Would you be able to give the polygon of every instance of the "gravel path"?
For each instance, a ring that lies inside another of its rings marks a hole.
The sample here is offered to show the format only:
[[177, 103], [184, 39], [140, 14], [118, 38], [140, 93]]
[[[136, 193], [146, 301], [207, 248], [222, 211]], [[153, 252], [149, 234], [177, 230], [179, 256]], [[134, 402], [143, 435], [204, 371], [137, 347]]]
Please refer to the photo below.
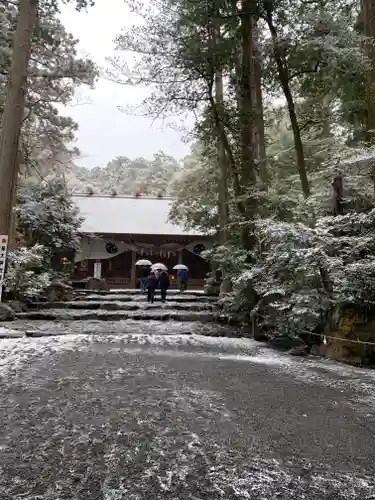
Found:
[[[106, 334], [93, 328], [91, 335], [68, 334], [56, 337], [0, 340], [0, 500], [7, 500], [256, 500], [314, 500], [375, 499], [375, 374], [369, 370], [362, 370], [312, 358], [302, 359], [290, 358], [251, 340], [205, 337], [186, 331], [189, 325], [157, 323], [143, 325], [135, 322], [129, 332]], [[80, 322], [74, 322], [68, 331], [73, 332]]]

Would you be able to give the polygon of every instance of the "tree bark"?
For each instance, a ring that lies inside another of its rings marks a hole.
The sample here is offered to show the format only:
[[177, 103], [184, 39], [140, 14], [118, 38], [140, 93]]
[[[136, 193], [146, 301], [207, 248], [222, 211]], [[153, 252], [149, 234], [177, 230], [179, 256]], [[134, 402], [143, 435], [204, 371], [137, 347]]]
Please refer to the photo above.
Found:
[[367, 142], [374, 145], [375, 139], [375, 5], [373, 0], [362, 0], [362, 12], [364, 35], [370, 38], [366, 44], [368, 56], [371, 62], [371, 70], [368, 81], [367, 94], [367, 118], [366, 129]]
[[[17, 203], [17, 195], [18, 177], [20, 168], [21, 158], [21, 151], [18, 149], [16, 157], [16, 160], [13, 173], [12, 188], [11, 207], [15, 207]], [[8, 233], [9, 237], [8, 244], [8, 248], [11, 249], [15, 246], [15, 238], [17, 226], [17, 218], [15, 213], [12, 208], [10, 215]]]
[[[228, 241], [228, 232], [227, 228], [229, 216], [228, 207], [228, 177], [227, 160], [225, 148], [220, 130], [217, 130], [217, 155], [219, 170], [219, 225], [220, 229], [219, 240], [222, 245], [225, 245]], [[217, 105], [219, 109], [223, 106], [224, 94], [222, 72], [218, 69], [215, 74], [215, 96]], [[231, 281], [226, 276], [223, 268], [221, 268], [222, 280], [220, 286], [220, 295], [222, 296], [227, 294], [232, 291]]]
[[[227, 232], [226, 227], [228, 223], [229, 214], [228, 209], [228, 175], [227, 160], [225, 148], [220, 130], [217, 130], [217, 158], [219, 170], [219, 224], [221, 237], [219, 238], [223, 244], [227, 241]], [[224, 92], [222, 71], [217, 70], [215, 74], [215, 97], [217, 105], [219, 109], [223, 106]]]
[[24, 113], [28, 66], [30, 58], [32, 36], [37, 17], [37, 0], [20, 0], [16, 31], [14, 37], [12, 59], [5, 105], [2, 121], [2, 129], [0, 143], [0, 234], [8, 234], [12, 209], [12, 189], [14, 174], [17, 164], [18, 144]]
[[254, 25], [253, 29], [254, 33], [253, 40], [253, 64], [254, 86], [254, 95], [256, 106], [256, 119], [257, 141], [257, 157], [258, 161], [260, 178], [262, 183], [262, 187], [266, 189], [268, 184], [267, 161], [266, 150], [263, 103], [262, 84], [262, 71], [261, 56], [259, 48], [259, 36], [256, 22], [254, 19]]
[[254, 164], [254, 140], [253, 142], [254, 124], [253, 95], [252, 89], [253, 75], [252, 69], [253, 67], [252, 61], [253, 55], [253, 18], [256, 12], [257, 4], [255, 0], [242, 0], [241, 29], [242, 56], [241, 73], [241, 107], [240, 111], [241, 131], [241, 178], [244, 191], [251, 187], [255, 186], [256, 178]]
[[273, 22], [272, 14], [271, 10], [266, 10], [265, 20], [266, 20], [272, 39], [274, 55], [280, 82], [287, 104], [294, 140], [298, 171], [301, 183], [302, 190], [306, 199], [310, 194], [310, 189], [307, 174], [301, 132], [296, 113], [294, 102], [289, 83], [289, 75], [286, 61], [280, 47], [277, 32]]
[[[213, 64], [214, 82], [215, 110], [219, 119], [215, 123], [217, 159], [218, 173], [219, 171], [218, 200], [219, 224], [220, 232], [219, 237], [222, 244], [226, 244], [228, 235], [226, 229], [228, 222], [228, 160], [222, 134], [222, 118], [224, 102], [224, 90], [222, 70], [220, 60], [217, 56], [221, 39], [220, 26], [220, 22], [216, 20], [210, 27], [212, 58]], [[217, 13], [217, 19], [220, 19], [219, 13]]]

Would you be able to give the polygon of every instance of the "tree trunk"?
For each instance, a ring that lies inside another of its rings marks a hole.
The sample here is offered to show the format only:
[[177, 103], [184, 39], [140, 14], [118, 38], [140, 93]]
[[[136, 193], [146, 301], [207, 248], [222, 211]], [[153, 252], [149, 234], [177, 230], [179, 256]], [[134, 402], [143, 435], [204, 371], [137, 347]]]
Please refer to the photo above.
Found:
[[301, 132], [296, 114], [294, 102], [289, 83], [289, 77], [287, 65], [283, 54], [280, 48], [277, 32], [273, 22], [272, 14], [270, 10], [267, 10], [265, 19], [268, 25], [272, 40], [275, 60], [277, 67], [279, 79], [287, 104], [291, 124], [293, 133], [295, 149], [296, 153], [297, 165], [303, 193], [306, 198], [309, 196], [310, 192], [309, 184], [307, 176], [305, 160], [303, 146], [301, 136]]
[[[14, 167], [12, 184], [12, 188], [11, 207], [15, 207], [17, 200], [18, 175], [19, 174], [21, 159], [21, 151], [18, 149], [16, 157], [16, 162]], [[15, 245], [15, 238], [17, 226], [17, 218], [15, 212], [11, 210], [9, 223], [8, 236], [9, 234], [8, 247], [9, 249], [13, 249]]]
[[[222, 140], [222, 136], [219, 129], [217, 132], [217, 157], [219, 169], [219, 224], [221, 236], [221, 242], [224, 243], [227, 241], [227, 232], [226, 227], [228, 223], [228, 219], [229, 215], [228, 210], [228, 173], [226, 151]], [[224, 96], [223, 91], [223, 79], [221, 71], [217, 70], [215, 76], [215, 96], [217, 105], [219, 109], [223, 106], [223, 100]]]
[[253, 139], [254, 127], [253, 93], [252, 92], [252, 77], [253, 37], [253, 17], [255, 16], [257, 4], [255, 0], [242, 0], [241, 31], [242, 53], [241, 76], [241, 107], [240, 111], [241, 131], [241, 173], [242, 187], [244, 191], [254, 186], [256, 180], [254, 164], [254, 143]]
[[[228, 178], [227, 160], [225, 148], [220, 130], [217, 130], [217, 155], [219, 170], [219, 223], [220, 231], [219, 238], [222, 245], [226, 244], [228, 240], [228, 233], [227, 228], [229, 216], [228, 209]], [[215, 74], [215, 96], [217, 105], [219, 109], [223, 106], [224, 95], [222, 71], [217, 70]], [[232, 292], [232, 287], [230, 279], [226, 277], [223, 267], [221, 270], [222, 275], [222, 279], [220, 287], [220, 295], [222, 296]]]
[[20, 0], [19, 5], [18, 20], [13, 42], [12, 62], [10, 72], [6, 99], [2, 122], [2, 130], [0, 142], [0, 234], [8, 234], [12, 208], [12, 188], [14, 176], [14, 171], [17, 165], [18, 143], [24, 112], [28, 65], [30, 57], [32, 36], [37, 17], [37, 0]]
[[[225, 146], [223, 142], [221, 127], [219, 127], [219, 122], [215, 122], [216, 136], [217, 162], [219, 175], [218, 196], [219, 225], [220, 229], [220, 240], [221, 244], [226, 244], [228, 235], [226, 229], [228, 222], [228, 163]], [[215, 98], [216, 104], [215, 108], [222, 124], [222, 115], [224, 103], [224, 94], [223, 77], [220, 59], [216, 57], [218, 50], [218, 45], [221, 41], [220, 28], [220, 23], [214, 23], [211, 28], [213, 60], [214, 69]]]
[[364, 36], [371, 38], [367, 43], [367, 53], [371, 63], [371, 71], [369, 76], [367, 92], [367, 117], [366, 130], [367, 140], [370, 144], [374, 144], [375, 140], [375, 6], [373, 0], [362, 0], [362, 14], [363, 18]]
[[262, 85], [262, 71], [261, 56], [259, 48], [259, 36], [257, 26], [255, 20], [253, 29], [254, 33], [253, 40], [253, 63], [254, 85], [254, 95], [255, 99], [257, 139], [257, 156], [259, 167], [259, 173], [263, 188], [266, 189], [268, 184], [267, 163], [266, 151], [263, 104]]

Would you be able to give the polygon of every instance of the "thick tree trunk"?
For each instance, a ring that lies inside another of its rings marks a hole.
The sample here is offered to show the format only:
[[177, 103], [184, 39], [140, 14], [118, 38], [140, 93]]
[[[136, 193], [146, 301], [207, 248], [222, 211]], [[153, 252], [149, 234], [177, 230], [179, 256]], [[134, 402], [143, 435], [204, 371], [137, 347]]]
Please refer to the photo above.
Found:
[[2, 119], [2, 128], [0, 144], [0, 234], [8, 234], [12, 208], [12, 188], [15, 170], [17, 163], [18, 143], [24, 112], [28, 65], [30, 57], [32, 36], [37, 17], [37, 0], [20, 0], [19, 5], [19, 11], [16, 31], [14, 36], [12, 60], [4, 112]]
[[[14, 208], [17, 202], [17, 197], [18, 177], [20, 168], [21, 158], [21, 151], [18, 149], [16, 157], [16, 162], [14, 167], [12, 185], [12, 189], [11, 206]], [[8, 230], [9, 240], [8, 244], [9, 250], [13, 248], [15, 244], [15, 238], [17, 226], [17, 218], [15, 212], [11, 210], [9, 222], [9, 226]]]
[[370, 38], [367, 44], [367, 51], [371, 64], [371, 71], [369, 76], [367, 92], [368, 105], [367, 106], [367, 121], [366, 125], [367, 133], [367, 140], [370, 144], [374, 144], [375, 140], [375, 5], [373, 0], [362, 0], [362, 11], [364, 32], [365, 36]]
[[[222, 132], [223, 124], [222, 120], [224, 101], [224, 92], [223, 77], [220, 58], [216, 57], [218, 50], [218, 45], [221, 41], [220, 28], [220, 22], [215, 22], [211, 28], [211, 48], [213, 56], [214, 85], [215, 101], [215, 110], [219, 118], [215, 123], [216, 137], [217, 162], [219, 175], [218, 196], [219, 225], [220, 229], [220, 242], [225, 245], [228, 236], [226, 228], [228, 223], [228, 162]], [[219, 20], [219, 15], [216, 16]]]
[[[225, 148], [220, 130], [217, 130], [217, 155], [219, 170], [219, 222], [220, 232], [219, 236], [221, 245], [225, 245], [228, 241], [228, 233], [227, 228], [229, 216], [228, 209], [228, 175], [227, 160]], [[223, 79], [221, 71], [217, 70], [215, 76], [215, 97], [218, 108], [222, 107], [224, 98]], [[226, 277], [223, 267], [221, 270], [222, 279], [220, 287], [220, 295], [222, 296], [232, 291], [231, 280]]]
[[255, 185], [256, 179], [254, 164], [254, 143], [253, 139], [254, 127], [254, 120], [253, 99], [252, 84], [253, 80], [252, 76], [253, 40], [253, 17], [255, 16], [257, 4], [255, 0], [242, 0], [241, 31], [242, 54], [241, 75], [241, 107], [240, 111], [241, 129], [241, 178], [244, 192]]
[[259, 36], [257, 26], [255, 20], [253, 29], [254, 33], [253, 40], [253, 59], [254, 91], [254, 97], [256, 105], [256, 119], [257, 141], [257, 156], [259, 168], [259, 173], [263, 188], [267, 188], [268, 182], [267, 166], [266, 147], [265, 136], [263, 103], [262, 86], [262, 66], [260, 56], [261, 58], [259, 47]]
[[[219, 217], [220, 239], [223, 244], [227, 241], [227, 232], [226, 227], [228, 223], [228, 219], [229, 215], [228, 210], [228, 175], [227, 160], [225, 148], [220, 130], [217, 130], [217, 158], [219, 170]], [[224, 96], [222, 71], [217, 70], [215, 76], [215, 97], [218, 108], [222, 107]]]
[[300, 178], [302, 190], [305, 197], [309, 197], [310, 191], [309, 184], [307, 176], [304, 152], [300, 129], [295, 109], [294, 101], [289, 84], [289, 76], [287, 66], [284, 57], [280, 48], [277, 32], [273, 22], [271, 11], [267, 11], [265, 19], [268, 25], [272, 40], [275, 60], [277, 67], [279, 79], [287, 104], [294, 140], [298, 172]]

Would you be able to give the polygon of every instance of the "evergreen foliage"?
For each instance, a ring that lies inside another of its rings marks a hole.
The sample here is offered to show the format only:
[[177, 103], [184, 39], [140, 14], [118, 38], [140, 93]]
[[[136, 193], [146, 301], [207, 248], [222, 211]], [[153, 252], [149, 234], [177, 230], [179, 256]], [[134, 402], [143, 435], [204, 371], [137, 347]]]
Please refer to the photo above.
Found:
[[[151, 85], [155, 92], [141, 106], [147, 115], [174, 114], [194, 110], [197, 118], [194, 132], [200, 147], [195, 147], [172, 184], [172, 192], [175, 197], [170, 219], [217, 235], [218, 244], [205, 255], [232, 285], [232, 291], [221, 296], [227, 314], [264, 328], [268, 333], [277, 334], [323, 331], [334, 309], [347, 301], [369, 305], [374, 299], [373, 273], [374, 191], [372, 176], [375, 164], [372, 145], [364, 142], [368, 135], [369, 107], [375, 64], [367, 47], [374, 43], [360, 25], [362, 3], [358, 0], [271, 1], [267, 0], [232, 2], [191, 2], [187, 0], [168, 0], [161, 5], [155, 0], [146, 13], [144, 3], [131, 3], [134, 11], [143, 15], [144, 22], [140, 29], [124, 29], [117, 39], [118, 49], [135, 51], [139, 56], [137, 67], [122, 77], [135, 83]], [[225, 229], [219, 226], [221, 165], [223, 161], [227, 163], [227, 223]], [[343, 183], [343, 197], [336, 197], [332, 183], [341, 176]], [[259, 121], [264, 124], [265, 159], [259, 154], [262, 137]], [[119, 57], [111, 63], [119, 78], [123, 66]], [[257, 83], [254, 66], [254, 56], [261, 68], [261, 81]], [[265, 189], [261, 163], [266, 163], [268, 183]], [[217, 81], [220, 77], [224, 88], [223, 99], [217, 92]], [[225, 156], [220, 155], [220, 147], [224, 149]]]

